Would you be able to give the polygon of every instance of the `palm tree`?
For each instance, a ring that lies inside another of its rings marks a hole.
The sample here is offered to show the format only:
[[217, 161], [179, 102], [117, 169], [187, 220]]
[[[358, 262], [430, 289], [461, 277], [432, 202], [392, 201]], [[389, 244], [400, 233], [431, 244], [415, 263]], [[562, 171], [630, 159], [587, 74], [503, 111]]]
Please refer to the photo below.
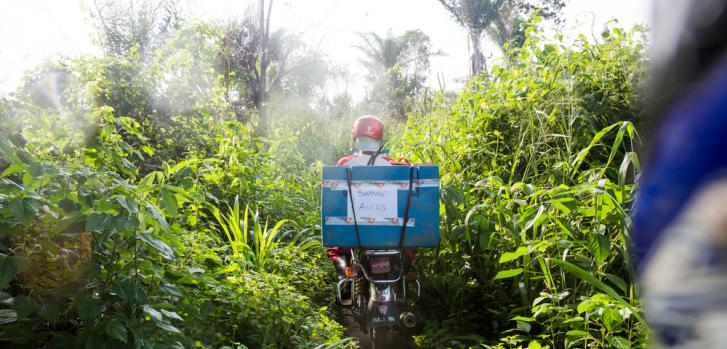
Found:
[[494, 42], [503, 47], [507, 44], [520, 46], [524, 40], [524, 32], [530, 19], [536, 14], [543, 19], [552, 20], [556, 23], [561, 22], [560, 14], [565, 5], [567, 0], [438, 0], [447, 9], [457, 22], [467, 30], [472, 52], [470, 72], [473, 76], [486, 69], [486, 63], [481, 50], [482, 33], [486, 31]]
[[360, 61], [369, 72], [367, 79], [371, 85], [369, 101], [374, 104], [378, 103], [382, 107], [380, 111], [385, 113], [390, 112], [394, 113], [401, 118], [405, 118], [405, 100], [416, 95], [422, 89], [429, 67], [429, 58], [440, 53], [432, 50], [429, 37], [420, 30], [412, 30], [398, 36], [393, 35], [390, 30], [385, 37], [372, 32], [359, 34], [364, 44], [355, 47], [363, 52], [364, 56]]
[[499, 16], [495, 20], [486, 30], [490, 38], [501, 47], [508, 45], [511, 47], [521, 47], [525, 40], [525, 31], [534, 16], [551, 21], [556, 24], [562, 23], [561, 13], [566, 4], [566, 0], [507, 0], [500, 10]]
[[482, 34], [500, 15], [500, 11], [506, 0], [439, 0], [442, 5], [448, 10], [456, 21], [467, 30], [472, 52], [470, 72], [473, 76], [486, 69], [486, 62], [481, 50], [481, 44]]

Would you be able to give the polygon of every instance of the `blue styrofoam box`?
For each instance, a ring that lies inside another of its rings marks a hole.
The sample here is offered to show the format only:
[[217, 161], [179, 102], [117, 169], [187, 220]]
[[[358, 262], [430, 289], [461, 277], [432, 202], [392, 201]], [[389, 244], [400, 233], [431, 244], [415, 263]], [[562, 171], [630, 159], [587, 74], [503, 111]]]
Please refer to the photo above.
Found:
[[[357, 219], [361, 243], [361, 247], [376, 249], [394, 248], [398, 247], [409, 185], [410, 166], [405, 166], [350, 166], [353, 189], [358, 185], [369, 185], [386, 186], [392, 190], [396, 186], [397, 206], [397, 217], [366, 219], [357, 215]], [[407, 226], [404, 247], [436, 247], [439, 242], [439, 166], [417, 165], [413, 168], [413, 186], [409, 211], [409, 222]], [[324, 246], [351, 247], [358, 247], [355, 228], [352, 217], [348, 217], [348, 191], [346, 167], [334, 166], [325, 166], [322, 172], [322, 237]]]

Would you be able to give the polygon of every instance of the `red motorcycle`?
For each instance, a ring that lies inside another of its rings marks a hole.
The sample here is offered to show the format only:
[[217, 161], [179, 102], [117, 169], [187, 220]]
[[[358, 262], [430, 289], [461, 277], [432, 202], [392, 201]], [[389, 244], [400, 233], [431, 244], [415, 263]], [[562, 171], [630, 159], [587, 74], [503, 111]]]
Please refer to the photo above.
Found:
[[[417, 320], [411, 309], [413, 301], [419, 298], [421, 287], [415, 273], [407, 270], [410, 257], [403, 250], [384, 250], [354, 249], [350, 255], [350, 266], [345, 269], [345, 277], [338, 282], [337, 289], [337, 296], [340, 303], [351, 308], [352, 313], [359, 323], [363, 331], [371, 336], [372, 348], [378, 348], [387, 347], [394, 336], [403, 328], [412, 328], [416, 326]], [[350, 295], [347, 299], [344, 294]]]

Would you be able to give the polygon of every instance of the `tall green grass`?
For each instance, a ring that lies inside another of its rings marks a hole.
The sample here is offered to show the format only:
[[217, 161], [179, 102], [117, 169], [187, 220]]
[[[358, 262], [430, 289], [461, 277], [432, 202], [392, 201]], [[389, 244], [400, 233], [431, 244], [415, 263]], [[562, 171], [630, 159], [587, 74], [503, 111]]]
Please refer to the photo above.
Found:
[[644, 72], [645, 34], [638, 28], [629, 32], [609, 26], [596, 43], [582, 36], [574, 44], [544, 38], [532, 28], [523, 47], [509, 52], [510, 62], [493, 68], [489, 75], [476, 78], [455, 98], [442, 93], [432, 95], [422, 111], [411, 116], [395, 149], [417, 162], [440, 164], [442, 176], [442, 242], [439, 250], [418, 259], [424, 272], [426, 331], [417, 340], [426, 347], [481, 345], [504, 348], [549, 346], [553, 348], [620, 348], [645, 346], [646, 336], [629, 257], [628, 217], [639, 163], [634, 149], [639, 139], [633, 124], [640, 119], [640, 85]]

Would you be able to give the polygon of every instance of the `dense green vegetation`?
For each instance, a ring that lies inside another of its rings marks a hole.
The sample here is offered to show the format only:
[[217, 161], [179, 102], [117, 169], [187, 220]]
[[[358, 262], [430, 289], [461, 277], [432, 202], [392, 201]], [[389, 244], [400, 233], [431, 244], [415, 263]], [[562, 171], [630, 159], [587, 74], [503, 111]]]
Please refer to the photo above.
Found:
[[420, 260], [422, 269], [429, 271], [424, 279], [430, 321], [421, 343], [434, 347], [500, 343], [495, 347], [546, 346], [553, 348], [590, 347], [636, 348], [645, 344], [645, 329], [639, 315], [637, 296], [628, 253], [628, 210], [632, 200], [634, 176], [639, 167], [633, 148], [638, 139], [632, 122], [639, 119], [639, 86], [643, 73], [644, 38], [639, 30], [629, 33], [614, 27], [603, 32], [602, 42], [595, 44], [580, 36], [574, 45], [545, 41], [532, 31], [523, 47], [509, 53], [513, 59], [507, 67], [495, 67], [491, 75], [478, 77], [450, 104], [441, 96], [431, 99], [421, 113], [410, 117], [404, 137], [397, 142], [398, 150], [412, 159], [442, 165], [443, 236], [440, 251]]
[[[338, 322], [333, 289], [333, 269], [320, 242], [320, 168], [347, 153], [349, 124], [359, 111], [336, 99], [323, 103], [298, 103], [301, 94], [289, 91], [312, 91], [293, 77], [279, 86], [279, 99], [264, 115], [239, 103], [250, 81], [221, 66], [233, 29], [199, 23], [180, 28], [163, 49], [142, 55], [132, 47], [128, 54], [55, 60], [30, 73], [16, 94], [0, 98], [0, 344], [15, 347], [271, 348], [356, 346]], [[633, 149], [638, 139], [633, 123], [640, 118], [639, 94], [645, 63], [644, 31], [608, 27], [599, 39], [544, 39], [540, 31], [528, 29], [522, 47], [507, 51], [505, 62], [476, 77], [458, 94], [430, 91], [409, 100], [407, 123], [390, 120], [388, 133], [393, 154], [442, 166], [442, 233], [440, 249], [421, 252], [415, 264], [423, 284], [422, 315], [426, 326], [415, 341], [423, 347], [562, 348], [644, 348], [647, 338], [628, 256], [628, 215], [639, 165]], [[262, 136], [255, 129], [260, 117], [268, 117], [269, 132]]]

